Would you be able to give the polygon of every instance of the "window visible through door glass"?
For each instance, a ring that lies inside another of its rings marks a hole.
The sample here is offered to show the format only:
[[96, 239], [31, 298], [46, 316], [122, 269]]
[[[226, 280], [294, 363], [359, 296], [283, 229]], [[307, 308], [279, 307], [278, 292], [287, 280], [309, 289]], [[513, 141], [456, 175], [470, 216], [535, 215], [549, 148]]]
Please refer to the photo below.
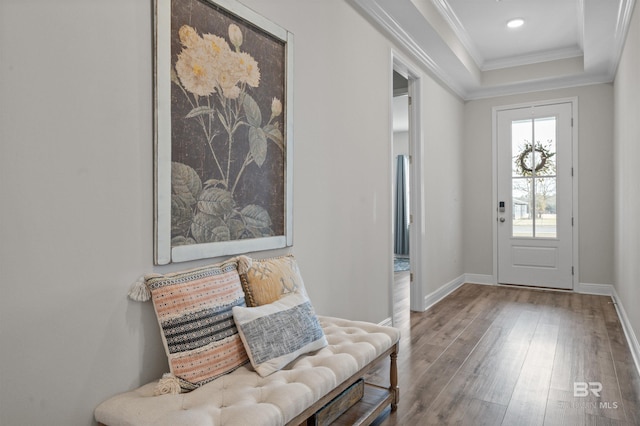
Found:
[[512, 233], [512, 237], [547, 238], [557, 238], [556, 215], [557, 208], [556, 197], [556, 116], [540, 118], [512, 121], [511, 129], [512, 139]]

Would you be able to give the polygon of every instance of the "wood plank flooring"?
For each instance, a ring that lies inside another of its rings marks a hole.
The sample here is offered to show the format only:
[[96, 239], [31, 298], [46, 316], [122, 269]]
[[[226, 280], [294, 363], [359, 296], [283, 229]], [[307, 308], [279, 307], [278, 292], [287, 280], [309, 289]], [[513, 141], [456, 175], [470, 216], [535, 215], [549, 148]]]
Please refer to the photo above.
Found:
[[[396, 412], [383, 414], [374, 424], [382, 425], [640, 425], [640, 380], [612, 301], [609, 297], [508, 287], [465, 284], [425, 313], [408, 312], [408, 273], [398, 273], [396, 283], [396, 310], [393, 321], [402, 331], [401, 346], [398, 361], [399, 369], [400, 403]], [[367, 380], [383, 385], [388, 369], [388, 362], [380, 366]]]

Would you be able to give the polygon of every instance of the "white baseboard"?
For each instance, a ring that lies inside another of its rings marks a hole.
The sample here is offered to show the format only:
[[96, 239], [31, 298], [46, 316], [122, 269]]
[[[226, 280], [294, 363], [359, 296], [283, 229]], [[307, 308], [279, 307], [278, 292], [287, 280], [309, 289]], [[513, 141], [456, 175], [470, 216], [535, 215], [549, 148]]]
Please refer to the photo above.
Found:
[[496, 280], [493, 275], [476, 274], [472, 274], [466, 273], [464, 276], [464, 281], [467, 283], [479, 284], [488, 285], [496, 285]]
[[578, 283], [574, 291], [578, 293], [587, 294], [599, 295], [612, 296], [614, 289], [612, 285], [608, 284], [579, 283]]
[[458, 288], [465, 283], [465, 276], [464, 274], [444, 285], [435, 291], [424, 297], [424, 310], [427, 310], [445, 297], [450, 294]]
[[640, 344], [628, 318], [622, 302], [614, 286], [605, 284], [580, 283], [574, 291], [580, 293], [589, 294], [610, 296], [614, 303], [622, 327], [633, 358], [636, 369], [640, 375]]
[[632, 327], [621, 300], [614, 286], [610, 286], [612, 291], [611, 296], [615, 304], [618, 315], [634, 361], [636, 369], [640, 375], [640, 345]]

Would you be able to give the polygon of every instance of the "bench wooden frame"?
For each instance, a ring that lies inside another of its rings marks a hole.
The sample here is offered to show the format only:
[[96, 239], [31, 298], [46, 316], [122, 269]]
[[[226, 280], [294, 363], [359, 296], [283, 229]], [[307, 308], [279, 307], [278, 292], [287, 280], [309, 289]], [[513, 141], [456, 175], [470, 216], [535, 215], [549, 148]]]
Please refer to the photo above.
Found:
[[397, 378], [397, 359], [399, 348], [399, 341], [395, 344], [357, 372], [290, 421], [287, 426], [305, 425], [311, 416], [330, 402], [357, 381], [362, 378], [386, 357], [390, 357], [389, 382], [389, 387], [387, 388], [365, 382], [365, 397], [344, 413], [342, 416], [356, 417], [356, 419], [350, 419], [349, 424], [354, 425], [369, 425], [382, 413], [390, 403], [391, 411], [395, 411], [399, 402], [399, 390]]

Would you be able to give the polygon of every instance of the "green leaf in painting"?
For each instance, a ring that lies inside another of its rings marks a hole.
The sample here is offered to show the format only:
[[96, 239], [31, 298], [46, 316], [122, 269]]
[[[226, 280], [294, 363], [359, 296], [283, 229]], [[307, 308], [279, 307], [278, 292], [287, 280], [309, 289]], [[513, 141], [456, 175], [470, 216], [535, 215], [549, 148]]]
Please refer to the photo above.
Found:
[[211, 108], [207, 106], [201, 106], [194, 108], [184, 117], [187, 118], [192, 118], [203, 115], [213, 115], [215, 111]]
[[193, 238], [189, 237], [179, 236], [177, 236], [172, 238], [171, 242], [171, 246], [174, 247], [184, 245], [189, 245], [196, 244], [196, 242]]
[[272, 224], [269, 213], [262, 207], [254, 204], [251, 204], [244, 207], [240, 212], [246, 224], [251, 227], [256, 228], [269, 228]]
[[193, 217], [193, 212], [189, 205], [180, 196], [173, 194], [171, 196], [171, 236], [185, 235], [188, 231]]
[[221, 185], [226, 187], [226, 183], [224, 180], [216, 179], [210, 179], [204, 182], [204, 187], [207, 188], [207, 187]]
[[197, 195], [199, 194], [202, 188], [202, 183], [200, 178], [195, 170], [189, 166], [178, 162], [171, 162], [171, 184], [172, 194], [174, 194], [181, 198], [189, 207], [195, 204]]
[[265, 161], [267, 153], [267, 141], [265, 132], [261, 128], [255, 127], [249, 127], [249, 134], [250, 152], [254, 160], [260, 168]]
[[225, 225], [222, 225], [217, 227], [213, 229], [213, 242], [229, 241], [230, 239], [230, 232], [229, 228]]
[[220, 188], [214, 187], [206, 187], [199, 195], [197, 201], [197, 206], [198, 210], [207, 214], [220, 217], [224, 217], [231, 213], [235, 205], [233, 198], [230, 192]]
[[229, 233], [228, 229], [221, 218], [207, 214], [199, 211], [194, 217], [191, 226], [191, 234], [197, 243], [205, 243], [219, 241], [223, 241], [225, 234], [224, 228], [227, 228], [226, 235], [230, 234]]
[[265, 237], [274, 236], [275, 234], [271, 228], [269, 227], [265, 228], [263, 228], [261, 229], [262, 237]]
[[264, 131], [268, 139], [274, 142], [280, 149], [280, 150], [284, 152], [284, 138], [282, 133], [279, 128], [271, 124], [264, 127]]
[[247, 227], [245, 233], [245, 237], [243, 238], [259, 238], [273, 236], [274, 234], [271, 228], [263, 228]]
[[260, 127], [262, 123], [262, 117], [260, 109], [258, 105], [254, 99], [249, 95], [245, 93], [243, 100], [243, 105], [247, 120], [250, 125], [254, 127]]
[[245, 229], [245, 225], [244, 224], [241, 220], [235, 219], [230, 219], [228, 222], [228, 226], [230, 231], [230, 235], [231, 239], [235, 240], [243, 238], [242, 237], [242, 235]]

